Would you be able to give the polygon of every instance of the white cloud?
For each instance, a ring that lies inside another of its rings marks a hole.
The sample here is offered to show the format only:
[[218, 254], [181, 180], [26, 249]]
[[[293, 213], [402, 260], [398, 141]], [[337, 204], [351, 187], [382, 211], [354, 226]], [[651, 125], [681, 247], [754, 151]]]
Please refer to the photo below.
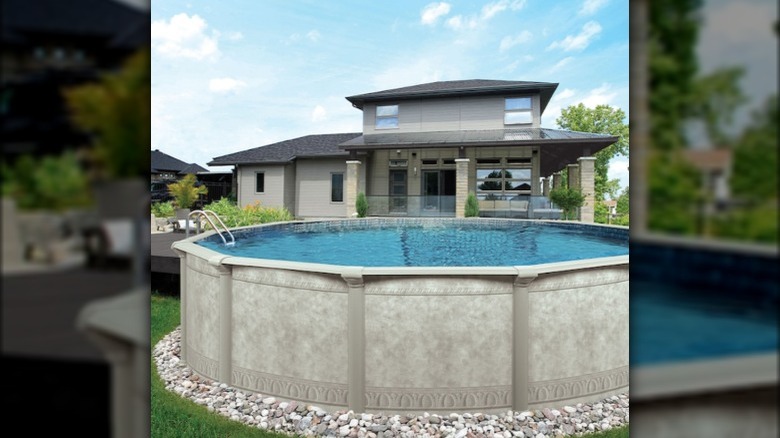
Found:
[[240, 40], [244, 37], [242, 33], [237, 31], [235, 32], [230, 32], [225, 35], [226, 39], [232, 41], [236, 41]]
[[629, 158], [621, 155], [614, 157], [609, 162], [607, 174], [608, 179], [618, 179], [621, 187], [621, 189], [629, 186]]
[[427, 25], [434, 25], [437, 21], [439, 17], [450, 13], [451, 5], [445, 2], [439, 2], [437, 3], [431, 3], [426, 6], [421, 12], [421, 23]]
[[457, 15], [447, 20], [446, 25], [454, 30], [471, 29], [475, 28], [478, 24], [476, 19], [472, 17], [470, 18], [465, 18], [461, 15]]
[[315, 29], [310, 31], [306, 34], [307, 38], [313, 42], [318, 42], [321, 37], [321, 33], [317, 30]]
[[214, 60], [219, 56], [218, 39], [218, 32], [213, 32], [211, 36], [206, 34], [207, 22], [197, 15], [190, 16], [185, 13], [181, 13], [172, 17], [169, 21], [163, 20], [153, 21], [151, 25], [151, 40], [153, 49], [160, 55], [175, 58], [188, 58], [198, 60]]
[[608, 3], [609, 0], [585, 0], [579, 12], [580, 15], [592, 15]]
[[501, 1], [495, 2], [487, 4], [482, 8], [481, 13], [481, 17], [486, 20], [487, 20], [506, 9], [507, 9], [509, 1], [503, 0]]
[[510, 49], [515, 46], [529, 41], [532, 37], [532, 33], [526, 30], [515, 36], [505, 36], [501, 41], [499, 49], [502, 53], [503, 52]]
[[245, 82], [235, 79], [227, 77], [222, 78], [214, 78], [209, 81], [209, 91], [219, 93], [237, 92], [246, 86]]
[[553, 99], [558, 100], [565, 100], [575, 95], [575, 91], [571, 89], [567, 88], [561, 91], [562, 92], [557, 93]]
[[597, 36], [601, 32], [602, 28], [596, 21], [589, 21], [583, 26], [582, 30], [579, 34], [566, 36], [563, 40], [555, 42], [549, 45], [547, 49], [561, 48], [565, 51], [579, 50], [583, 50], [589, 45], [593, 38]]
[[599, 87], [591, 90], [581, 101], [587, 108], [593, 108], [599, 105], [611, 105], [618, 93], [612, 90], [612, 85], [604, 83]]
[[566, 57], [557, 62], [550, 70], [550, 72], [554, 72], [562, 68], [574, 60], [574, 57]]
[[312, 122], [320, 122], [324, 121], [327, 117], [327, 112], [323, 106], [319, 105], [317, 105], [312, 112], [311, 117]]

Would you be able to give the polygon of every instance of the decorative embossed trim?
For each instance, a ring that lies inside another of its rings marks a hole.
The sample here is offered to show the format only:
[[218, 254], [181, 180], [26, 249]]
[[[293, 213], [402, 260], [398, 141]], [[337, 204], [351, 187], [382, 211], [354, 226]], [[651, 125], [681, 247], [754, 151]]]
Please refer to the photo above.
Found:
[[186, 364], [200, 375], [207, 377], [213, 380], [217, 380], [218, 368], [218, 361], [207, 357], [193, 348], [189, 343], [186, 344], [187, 358]]
[[259, 372], [235, 366], [232, 372], [232, 385], [259, 393], [313, 403], [346, 406], [348, 389], [347, 384], [329, 383], [295, 378]]
[[629, 386], [629, 366], [614, 369], [588, 375], [569, 378], [529, 383], [529, 404], [536, 404], [549, 403], [562, 400], [585, 397]]
[[497, 387], [458, 388], [386, 388], [368, 387], [366, 391], [366, 408], [374, 410], [396, 410], [400, 411], [411, 410], [481, 410], [505, 408], [511, 406], [512, 386], [499, 386]]

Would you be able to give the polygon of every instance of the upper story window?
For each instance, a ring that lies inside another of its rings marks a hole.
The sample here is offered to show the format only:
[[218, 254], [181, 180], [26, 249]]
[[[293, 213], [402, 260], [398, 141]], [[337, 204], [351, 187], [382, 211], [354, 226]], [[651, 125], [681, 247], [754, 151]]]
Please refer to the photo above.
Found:
[[399, 106], [397, 105], [377, 105], [376, 110], [376, 118], [375, 129], [387, 129], [398, 128], [398, 114]]
[[530, 124], [533, 122], [532, 103], [531, 97], [517, 97], [513, 98], [505, 98], [505, 112], [504, 125]]

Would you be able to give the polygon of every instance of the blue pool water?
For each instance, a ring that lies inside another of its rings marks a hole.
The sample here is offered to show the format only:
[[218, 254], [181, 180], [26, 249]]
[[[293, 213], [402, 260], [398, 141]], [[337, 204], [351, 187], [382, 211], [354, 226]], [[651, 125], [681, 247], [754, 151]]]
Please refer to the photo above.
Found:
[[388, 220], [379, 222], [363, 221], [358, 222], [312, 223], [264, 227], [235, 232], [236, 246], [225, 247], [217, 235], [197, 242], [223, 254], [246, 257], [352, 266], [388, 267], [393, 266], [447, 267], [468, 266], [505, 266], [528, 265], [622, 255], [628, 254], [627, 231], [570, 224], [553, 225], [540, 223], [512, 221], [487, 222], [483, 221], [428, 222], [424, 221], [405, 222]]
[[744, 355], [776, 352], [778, 348], [777, 305], [775, 298], [768, 295], [762, 299], [741, 296], [737, 291], [720, 291], [715, 287], [704, 290], [697, 290], [658, 282], [642, 281], [632, 278], [630, 293], [630, 366], [639, 366], [725, 358]]

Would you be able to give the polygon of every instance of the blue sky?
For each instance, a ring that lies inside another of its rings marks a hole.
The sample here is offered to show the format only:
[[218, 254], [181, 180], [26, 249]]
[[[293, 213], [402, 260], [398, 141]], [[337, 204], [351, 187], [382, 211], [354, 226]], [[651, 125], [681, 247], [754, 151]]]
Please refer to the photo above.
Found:
[[[554, 128], [561, 109], [581, 102], [590, 107], [605, 103], [621, 109], [628, 115], [629, 87], [628, 1], [612, 0], [578, 0], [560, 1], [520, 0], [420, 2], [338, 1], [201, 1], [155, 0], [152, 4], [152, 147], [188, 162], [204, 165], [214, 157], [308, 134], [361, 131], [362, 114], [345, 100], [345, 96], [440, 80], [479, 79], [521, 80], [555, 82], [560, 85], [542, 117], [542, 126]], [[626, 158], [614, 160], [610, 175], [628, 185]]]

